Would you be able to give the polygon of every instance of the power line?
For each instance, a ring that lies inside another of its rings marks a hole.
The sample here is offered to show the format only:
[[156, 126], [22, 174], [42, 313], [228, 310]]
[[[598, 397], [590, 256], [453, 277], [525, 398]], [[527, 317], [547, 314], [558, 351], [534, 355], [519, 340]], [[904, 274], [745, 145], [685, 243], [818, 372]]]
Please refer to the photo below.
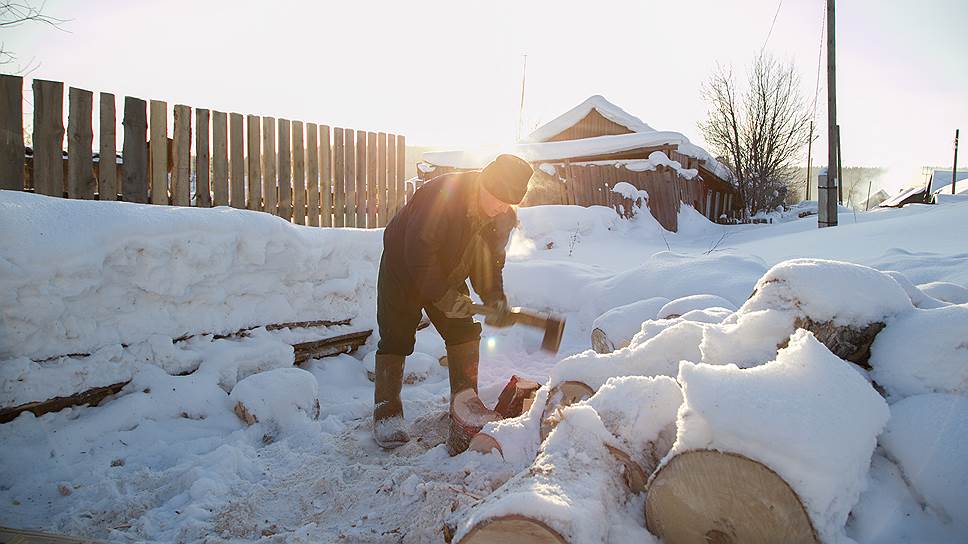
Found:
[[775, 13], [768, 33], [761, 49], [761, 54], [764, 50], [771, 36], [779, 13], [782, 6], [783, 0], [780, 0]]
[[816, 79], [815, 95], [813, 103], [813, 110], [812, 117], [815, 121], [820, 87], [820, 76], [822, 64], [824, 34], [826, 26], [826, 2], [825, 0], [822, 16], [822, 21], [820, 29], [820, 35], [818, 49], [818, 63]]

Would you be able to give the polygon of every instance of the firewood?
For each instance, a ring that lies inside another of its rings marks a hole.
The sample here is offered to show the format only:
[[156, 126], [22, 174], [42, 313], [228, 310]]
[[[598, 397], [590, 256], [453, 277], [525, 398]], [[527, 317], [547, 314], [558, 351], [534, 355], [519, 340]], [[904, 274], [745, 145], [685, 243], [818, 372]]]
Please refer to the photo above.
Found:
[[654, 475], [649, 485], [646, 506], [647, 529], [667, 544], [748, 543], [756, 544], [776, 542], [818, 544], [819, 539], [801, 500], [789, 485], [769, 467], [738, 454], [707, 450], [693, 450], [676, 455]]
[[503, 453], [500, 442], [492, 436], [483, 432], [479, 432], [469, 441], [468, 450], [484, 454], [488, 454], [495, 450], [503, 457]]
[[467, 448], [472, 438], [477, 434], [486, 423], [502, 419], [500, 414], [486, 407], [473, 389], [466, 389], [456, 394], [451, 402], [450, 413], [450, 426], [447, 444], [448, 451], [451, 456], [464, 452]]
[[553, 387], [549, 394], [541, 419], [541, 432], [540, 436], [542, 443], [558, 423], [560, 410], [577, 402], [588, 399], [594, 394], [594, 390], [586, 384], [576, 381], [564, 381]]
[[474, 527], [465, 537], [460, 540], [458, 544], [568, 544], [566, 540], [556, 531], [541, 520], [512, 514], [489, 519]]
[[500, 414], [505, 419], [519, 416], [524, 412], [526, 400], [533, 398], [540, 386], [537, 382], [521, 378], [513, 374], [500, 395], [494, 410]]

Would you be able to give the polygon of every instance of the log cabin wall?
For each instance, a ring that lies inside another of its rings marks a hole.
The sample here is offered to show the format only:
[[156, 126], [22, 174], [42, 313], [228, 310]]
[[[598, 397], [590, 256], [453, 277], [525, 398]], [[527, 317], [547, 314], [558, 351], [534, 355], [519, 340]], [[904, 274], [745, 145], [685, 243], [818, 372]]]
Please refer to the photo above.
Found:
[[633, 132], [624, 126], [607, 119], [596, 110], [592, 109], [583, 119], [574, 125], [550, 138], [544, 141], [561, 141], [574, 140], [609, 135], [629, 134]]

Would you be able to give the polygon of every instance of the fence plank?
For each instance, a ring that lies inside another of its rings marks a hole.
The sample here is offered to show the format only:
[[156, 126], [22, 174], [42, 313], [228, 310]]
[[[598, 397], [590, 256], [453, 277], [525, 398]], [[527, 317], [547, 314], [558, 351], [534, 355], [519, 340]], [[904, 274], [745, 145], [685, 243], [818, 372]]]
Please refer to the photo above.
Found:
[[366, 131], [357, 130], [356, 135], [356, 186], [355, 190], [356, 204], [356, 227], [361, 228], [366, 228], [367, 209], [366, 208], [366, 187], [367, 173], [366, 150]]
[[176, 206], [191, 206], [191, 107], [184, 105], [175, 105], [173, 115], [172, 171], [171, 180], [171, 192], [172, 204]]
[[210, 161], [210, 113], [208, 109], [196, 108], [195, 112], [196, 124], [195, 132], [196, 136], [195, 143], [195, 207], [211, 207], [212, 201], [210, 182], [211, 178]]
[[399, 208], [398, 198], [401, 196], [397, 189], [396, 176], [396, 136], [388, 133], [386, 147], [386, 165], [387, 187], [387, 209], [388, 211], [386, 220], [387, 224], [397, 212]]
[[99, 97], [99, 148], [98, 171], [98, 192], [100, 200], [116, 200], [120, 191], [117, 175], [116, 146], [116, 107], [115, 96], [110, 93], [100, 92]]
[[237, 208], [246, 208], [245, 189], [245, 155], [244, 132], [244, 120], [242, 114], [236, 113], [229, 113], [229, 122], [229, 206]]
[[23, 190], [25, 186], [24, 172], [25, 168], [25, 152], [23, 126], [23, 82], [22, 77], [4, 74], [0, 76], [0, 189], [17, 190]]
[[306, 217], [306, 186], [305, 163], [304, 129], [302, 121], [292, 121], [291, 125], [292, 129], [292, 152], [293, 180], [292, 184], [293, 196], [293, 222], [300, 225], [304, 225]]
[[396, 155], [396, 177], [398, 200], [398, 209], [403, 206], [403, 195], [406, 194], [410, 195], [412, 193], [407, 193], [405, 188], [406, 170], [405, 172], [406, 156], [405, 136], [401, 135], [397, 135], [396, 142], [397, 146]]
[[378, 180], [379, 176], [378, 167], [378, 147], [377, 134], [373, 132], [367, 132], [367, 154], [366, 158], [367, 164], [366, 206], [367, 210], [367, 228], [376, 228], [378, 224], [377, 216], [380, 199], [378, 191]]
[[167, 102], [156, 100], [150, 100], [150, 118], [149, 129], [150, 133], [149, 148], [150, 203], [155, 204], [162, 204], [167, 205], [169, 201], [168, 188], [168, 165], [167, 116]]
[[229, 202], [229, 184], [228, 175], [229, 171], [228, 160], [228, 121], [226, 112], [213, 111], [212, 118], [213, 181], [213, 206], [227, 206]]
[[[148, 184], [147, 171], [148, 158], [147, 153], [147, 117], [146, 113], [147, 105], [144, 100], [132, 97], [126, 96], [124, 104], [123, 123], [122, 182], [122, 200], [129, 202], [147, 203], [147, 188]], [[37, 170], [35, 161], [35, 180]]]
[[390, 209], [388, 197], [387, 174], [387, 133], [380, 132], [377, 136], [377, 170], [378, 220], [378, 226], [383, 227], [387, 225], [390, 213]]
[[333, 132], [333, 176], [334, 208], [333, 227], [344, 227], [346, 224], [345, 219], [346, 215], [345, 180], [345, 159], [344, 132], [343, 128], [338, 127], [334, 127]]
[[289, 120], [285, 119], [279, 119], [277, 128], [278, 142], [278, 215], [288, 221], [292, 219], [292, 196], [291, 161], [292, 154], [291, 149], [291, 124]]
[[93, 93], [87, 90], [71, 87], [69, 91], [68, 150], [68, 197], [80, 199], [94, 199], [97, 188], [97, 184], [93, 171], [93, 158], [92, 153], [93, 135], [92, 122], [93, 100]]
[[247, 191], [246, 208], [250, 210], [262, 211], [262, 183], [261, 160], [261, 133], [260, 116], [250, 114], [246, 116], [247, 128], [246, 138], [247, 142]]
[[318, 151], [318, 139], [317, 124], [313, 123], [306, 123], [306, 176], [307, 198], [307, 225], [312, 226], [319, 226], [319, 219], [320, 209]]
[[353, 129], [344, 129], [344, 161], [345, 171], [344, 184], [345, 190], [344, 192], [346, 205], [345, 210], [345, 226], [352, 227], [357, 227], [357, 211], [356, 188], [356, 158], [354, 133]]
[[35, 79], [33, 83], [34, 103], [34, 124], [33, 141], [34, 159], [33, 176], [35, 191], [40, 194], [59, 197], [64, 196], [63, 147], [64, 132], [63, 117], [63, 83]]
[[319, 132], [320, 194], [321, 218], [320, 226], [329, 227], [333, 226], [333, 184], [331, 150], [330, 141], [330, 127], [327, 125], [319, 125]]
[[262, 188], [264, 211], [275, 215], [279, 213], [277, 209], [278, 197], [276, 163], [277, 155], [275, 136], [275, 119], [271, 117], [262, 117]]

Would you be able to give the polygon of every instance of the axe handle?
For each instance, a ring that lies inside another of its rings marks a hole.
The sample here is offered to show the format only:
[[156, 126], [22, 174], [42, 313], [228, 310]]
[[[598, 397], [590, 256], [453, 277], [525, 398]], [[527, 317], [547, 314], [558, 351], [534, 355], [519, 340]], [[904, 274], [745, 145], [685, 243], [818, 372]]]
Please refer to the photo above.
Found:
[[[547, 325], [548, 317], [519, 307], [513, 307], [511, 310], [511, 317], [516, 324], [521, 324], [536, 328], [543, 328]], [[472, 308], [475, 313], [486, 317], [493, 316], [494, 313], [490, 307], [478, 304], [473, 304]]]

